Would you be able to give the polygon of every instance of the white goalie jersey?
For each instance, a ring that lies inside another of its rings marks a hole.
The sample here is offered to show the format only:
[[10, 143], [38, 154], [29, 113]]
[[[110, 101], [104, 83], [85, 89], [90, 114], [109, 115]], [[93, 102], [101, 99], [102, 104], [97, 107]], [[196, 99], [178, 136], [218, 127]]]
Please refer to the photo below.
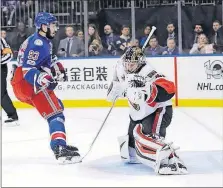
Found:
[[170, 100], [174, 95], [175, 91], [175, 87], [173, 82], [167, 80], [165, 76], [157, 73], [148, 63], [144, 64], [136, 73], [127, 73], [123, 64], [120, 60], [116, 65], [114, 73], [113, 81], [117, 82], [120, 86], [119, 90], [123, 91], [121, 95], [119, 93], [119, 97], [127, 97], [130, 109], [130, 114], [131, 118], [135, 121], [137, 120], [141, 120], [147, 116], [151, 114], [158, 108], [166, 106], [172, 105], [172, 101]]

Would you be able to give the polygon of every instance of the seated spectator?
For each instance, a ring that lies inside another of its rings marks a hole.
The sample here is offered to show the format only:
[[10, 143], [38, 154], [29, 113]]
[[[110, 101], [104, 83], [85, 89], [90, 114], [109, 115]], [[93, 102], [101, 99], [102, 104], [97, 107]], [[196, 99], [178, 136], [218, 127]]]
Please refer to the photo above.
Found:
[[102, 37], [103, 53], [107, 55], [111, 55], [115, 56], [116, 54], [116, 49], [115, 42], [117, 41], [118, 37], [118, 36], [114, 34], [112, 29], [110, 25], [105, 25], [104, 28], [104, 34], [106, 34]]
[[139, 43], [140, 47], [144, 47], [143, 46], [148, 36], [151, 31], [151, 26], [150, 25], [146, 25], [144, 28], [144, 36], [141, 36], [139, 39]]
[[84, 41], [84, 32], [81, 30], [79, 30], [75, 33], [77, 33], [77, 37], [81, 40]]
[[66, 26], [65, 29], [65, 33], [67, 37], [64, 39], [60, 40], [58, 49], [57, 51], [57, 55], [60, 57], [77, 57], [84, 56], [84, 45], [83, 41], [78, 38], [79, 37], [74, 36], [74, 30], [72, 26]]
[[18, 52], [21, 44], [28, 38], [29, 34], [26, 30], [25, 24], [24, 23], [20, 21], [19, 23], [18, 21], [17, 28], [17, 33], [12, 39], [11, 43], [12, 49], [14, 53], [14, 57], [17, 58]]
[[[167, 38], [166, 43], [168, 40], [168, 38], [172, 38], [175, 40], [176, 46], [178, 43], [178, 36], [176, 32], [175, 27], [173, 23], [169, 23], [167, 26]], [[166, 44], [168, 43], [164, 44], [164, 45], [168, 45]]]
[[166, 55], [179, 55], [179, 50], [177, 46], [176, 47], [176, 43], [174, 39], [175, 38], [168, 38], [167, 41], [167, 45], [164, 49], [164, 52], [161, 54]]
[[148, 46], [145, 50], [145, 55], [153, 55], [151, 56], [158, 55], [162, 55], [164, 51], [164, 47], [160, 46], [158, 43], [157, 37], [154, 36], [153, 35], [149, 41], [149, 48]]
[[99, 40], [96, 39], [95, 38], [89, 46], [89, 56], [97, 56], [101, 55], [102, 50], [101, 45]]
[[131, 38], [130, 37], [130, 27], [125, 25], [123, 25], [121, 31], [122, 34], [119, 36], [116, 42], [117, 54], [117, 55], [121, 55], [124, 54], [124, 53], [130, 45]]
[[205, 34], [200, 34], [198, 38], [198, 43], [195, 43], [189, 53], [192, 54], [213, 54], [215, 50], [214, 51], [213, 44], [208, 44], [208, 40]]
[[99, 37], [98, 31], [95, 24], [89, 24], [88, 29], [88, 46], [90, 46], [95, 39], [96, 39], [99, 44], [100, 48], [101, 51], [103, 49], [100, 36]]
[[222, 53], [223, 51], [223, 28], [218, 20], [217, 20], [213, 22], [213, 32], [210, 38], [211, 38], [211, 41], [214, 45], [215, 50], [216, 48], [217, 53]]
[[199, 35], [204, 33], [202, 24], [196, 24], [194, 28], [194, 32], [192, 40], [193, 40], [191, 43], [192, 45], [198, 42], [198, 39]]

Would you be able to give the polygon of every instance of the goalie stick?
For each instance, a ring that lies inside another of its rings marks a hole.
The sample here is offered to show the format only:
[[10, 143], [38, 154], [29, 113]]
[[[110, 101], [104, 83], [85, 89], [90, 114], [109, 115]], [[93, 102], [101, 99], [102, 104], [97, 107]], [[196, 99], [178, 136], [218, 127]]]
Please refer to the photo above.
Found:
[[107, 119], [109, 116], [115, 104], [117, 97], [113, 102], [111, 107], [104, 120], [101, 126], [92, 142], [88, 150], [84, 156], [80, 159], [80, 162], [82, 162], [84, 158], [88, 155], [92, 148], [95, 142], [98, 137], [98, 135], [99, 135], [107, 120]]
[[149, 34], [149, 35], [146, 40], [142, 48], [143, 53], [145, 49], [147, 44], [154, 33], [156, 29], [156, 27], [154, 26], [152, 26], [152, 29], [150, 33]]

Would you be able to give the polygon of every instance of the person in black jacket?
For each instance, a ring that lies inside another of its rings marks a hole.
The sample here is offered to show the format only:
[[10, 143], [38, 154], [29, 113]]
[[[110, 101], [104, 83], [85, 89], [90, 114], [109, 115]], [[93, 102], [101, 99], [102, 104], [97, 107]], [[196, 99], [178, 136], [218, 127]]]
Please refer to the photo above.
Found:
[[7, 64], [12, 58], [13, 57], [11, 48], [10, 47], [7, 43], [4, 38], [1, 37], [1, 105], [8, 117], [7, 121], [6, 119], [5, 122], [6, 124], [11, 123], [15, 125], [18, 125], [18, 117], [17, 112], [15, 108], [12, 103], [7, 91], [7, 79], [8, 69]]
[[118, 39], [119, 37], [113, 33], [113, 31], [110, 25], [105, 25], [104, 28], [104, 36], [102, 37], [103, 53], [106, 55], [111, 55], [115, 56], [116, 54], [116, 48], [115, 43]]
[[178, 36], [174, 23], [170, 22], [167, 24], [166, 31], [168, 31], [164, 33], [163, 37], [161, 37], [159, 41], [160, 41], [160, 45], [165, 46], [167, 46], [167, 39], [169, 38], [173, 38], [175, 41], [177, 46], [178, 44]]
[[211, 39], [211, 43], [215, 44], [214, 45], [214, 47], [216, 51], [216, 53], [222, 53], [223, 51], [223, 28], [218, 20], [217, 20], [213, 22], [213, 32], [210, 38]]

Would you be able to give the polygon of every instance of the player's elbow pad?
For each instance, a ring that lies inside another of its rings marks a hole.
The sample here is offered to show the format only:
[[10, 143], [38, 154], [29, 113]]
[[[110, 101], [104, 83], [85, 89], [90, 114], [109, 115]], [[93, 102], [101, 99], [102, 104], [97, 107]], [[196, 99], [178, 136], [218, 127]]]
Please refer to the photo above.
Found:
[[24, 79], [29, 83], [32, 85], [34, 85], [34, 82], [36, 82], [36, 80], [34, 81], [35, 74], [36, 76], [37, 74], [37, 78], [40, 73], [40, 71], [34, 68], [30, 68], [32, 69], [28, 70], [28, 72], [26, 72], [25, 76], [24, 74]]

